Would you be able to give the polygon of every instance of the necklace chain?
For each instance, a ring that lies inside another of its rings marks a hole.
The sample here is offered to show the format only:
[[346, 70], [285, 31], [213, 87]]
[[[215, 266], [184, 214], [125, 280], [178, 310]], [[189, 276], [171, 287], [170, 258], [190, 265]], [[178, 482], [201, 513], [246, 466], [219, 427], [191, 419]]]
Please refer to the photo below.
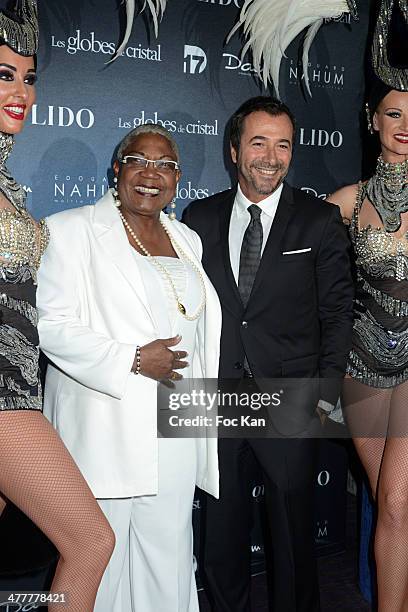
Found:
[[182, 261], [187, 262], [193, 269], [200, 281], [202, 297], [200, 304], [194, 314], [190, 316], [187, 314], [186, 309], [178, 295], [172, 278], [165, 266], [145, 248], [133, 230], [121, 211], [117, 209], [119, 215], [125, 227], [136, 244], [139, 248], [149, 260], [161, 273], [168, 281], [172, 290], [174, 297], [176, 301], [178, 310], [184, 318], [190, 321], [196, 320], [201, 314], [205, 306], [206, 300], [206, 295], [204, 279], [199, 269], [191, 259], [186, 254], [176, 242], [162, 221], [160, 223], [169, 239], [172, 246]]
[[14, 142], [14, 138], [13, 135], [0, 132], [0, 191], [13, 205], [21, 213], [26, 207], [25, 203], [26, 199], [26, 194], [23, 188], [13, 177], [5, 164], [12, 150]]
[[386, 231], [390, 232], [394, 232], [398, 230], [401, 224], [401, 214], [408, 210], [408, 160], [398, 163], [386, 163], [380, 155], [377, 164], [376, 172], [368, 181], [366, 187], [366, 195], [374, 206], [383, 222]]
[[375, 175], [384, 181], [389, 189], [397, 189], [406, 186], [408, 182], [408, 158], [402, 162], [392, 163], [394, 162], [385, 162], [381, 154], [377, 161], [377, 165]]

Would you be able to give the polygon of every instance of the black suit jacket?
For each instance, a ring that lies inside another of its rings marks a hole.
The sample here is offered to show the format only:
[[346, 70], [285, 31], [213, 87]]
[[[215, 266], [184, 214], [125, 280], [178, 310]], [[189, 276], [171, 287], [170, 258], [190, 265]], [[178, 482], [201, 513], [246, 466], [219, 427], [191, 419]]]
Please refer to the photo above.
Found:
[[[184, 210], [183, 221], [200, 235], [203, 246], [203, 265], [218, 293], [222, 307], [223, 319], [219, 375], [221, 379], [241, 377], [245, 354], [254, 376], [260, 378], [302, 378], [319, 376], [328, 380], [320, 388], [320, 398], [335, 403], [351, 343], [353, 299], [354, 293], [350, 269], [349, 240], [337, 206], [313, 197], [285, 183], [247, 307], [243, 307], [230, 264], [228, 236], [230, 220], [236, 189], [226, 191], [192, 203]], [[303, 253], [283, 254], [288, 251], [297, 251], [302, 249], [311, 249]], [[329, 384], [329, 379], [338, 381], [337, 389]]]

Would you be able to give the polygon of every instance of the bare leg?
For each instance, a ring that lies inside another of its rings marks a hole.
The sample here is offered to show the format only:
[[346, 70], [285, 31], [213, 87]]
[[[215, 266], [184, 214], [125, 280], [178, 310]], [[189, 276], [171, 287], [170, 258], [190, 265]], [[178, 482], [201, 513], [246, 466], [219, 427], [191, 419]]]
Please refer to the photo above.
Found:
[[378, 492], [378, 517], [375, 541], [375, 552], [377, 567], [378, 597], [378, 612], [408, 612], [408, 442], [407, 431], [408, 415], [407, 411], [408, 393], [408, 382], [395, 388], [392, 395], [389, 430], [391, 435], [396, 435], [387, 439], [380, 473]]
[[345, 416], [358, 454], [369, 480], [373, 498], [376, 499], [378, 482], [388, 428], [392, 389], [379, 389], [373, 388], [347, 377], [343, 389], [343, 397]]
[[408, 612], [408, 414], [407, 410], [408, 394], [408, 382], [391, 389], [374, 389], [355, 381], [348, 380], [345, 387], [346, 418], [351, 430], [356, 448], [369, 479], [373, 495], [377, 499], [378, 509], [378, 517], [375, 535], [375, 553], [377, 573], [378, 599], [378, 612]]
[[[67, 594], [68, 605], [64, 607], [64, 612], [92, 612], [98, 586], [114, 547], [114, 535], [85, 481], [58, 435], [51, 425], [39, 411], [2, 411], [0, 415], [0, 490], [34, 522], [56, 546], [60, 554], [60, 558], [52, 586], [52, 592], [63, 592]], [[49, 612], [61, 612], [61, 606], [49, 604]]]

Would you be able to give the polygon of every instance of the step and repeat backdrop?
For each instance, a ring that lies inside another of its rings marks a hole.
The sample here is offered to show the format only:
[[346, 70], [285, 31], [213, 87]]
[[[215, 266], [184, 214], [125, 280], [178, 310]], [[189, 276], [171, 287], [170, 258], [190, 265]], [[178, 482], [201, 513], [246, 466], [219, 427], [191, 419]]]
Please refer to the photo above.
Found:
[[[172, 133], [179, 144], [183, 174], [177, 190], [177, 215], [193, 199], [202, 198], [229, 187], [234, 179], [224, 129], [232, 112], [248, 97], [268, 93], [255, 75], [250, 56], [240, 57], [242, 41], [237, 35], [226, 45], [225, 40], [236, 19], [244, 0], [170, 0], [156, 39], [151, 22], [144, 14], [137, 18], [126, 50], [113, 64], [107, 64], [124, 29], [124, 7], [117, 0], [71, 0], [64, 2], [40, 0], [41, 45], [38, 60], [39, 77], [36, 103], [25, 131], [18, 138], [9, 166], [28, 191], [28, 207], [36, 218], [95, 202], [109, 188], [112, 178], [112, 156], [118, 143], [130, 129], [145, 123], [160, 123]], [[305, 94], [298, 39], [289, 48], [281, 69], [281, 97], [294, 111], [298, 123], [292, 168], [288, 179], [291, 184], [321, 198], [343, 185], [358, 180], [361, 174], [361, 124], [364, 90], [364, 58], [369, 17], [370, 0], [359, 0], [359, 21], [354, 22], [347, 14], [326, 22], [319, 32], [311, 49], [308, 66], [312, 97]], [[344, 516], [346, 453], [341, 446], [325, 441], [316, 475], [316, 542], [323, 550], [333, 550], [344, 542]], [[263, 546], [259, 523], [254, 527], [253, 548], [254, 567], [262, 560]], [[256, 474], [251, 492], [255, 506], [261, 505], [263, 485]], [[197, 498], [194, 512], [197, 522], [202, 500]]]
[[[226, 46], [225, 39], [236, 19], [243, 0], [170, 0], [156, 39], [151, 24], [143, 14], [136, 19], [131, 39], [122, 57], [108, 65], [124, 27], [124, 8], [118, 0], [72, 0], [65, 2], [41, 0], [39, 4], [41, 43], [38, 59], [39, 78], [37, 96], [30, 123], [16, 142], [16, 153], [9, 164], [29, 192], [29, 209], [38, 217], [94, 202], [109, 186], [112, 155], [116, 145], [130, 129], [144, 123], [159, 122], [171, 131], [180, 146], [183, 174], [177, 192], [177, 214], [189, 202], [229, 187], [231, 180], [229, 163], [226, 159], [225, 125], [232, 112], [247, 98], [267, 92], [255, 75], [250, 56], [240, 57], [242, 42], [237, 34]], [[313, 97], [304, 94], [302, 68], [299, 62], [299, 39], [290, 47], [281, 68], [281, 95], [297, 115], [298, 127], [290, 182], [321, 197], [342, 185], [359, 179], [361, 162], [360, 116], [363, 96], [363, 60], [366, 40], [369, 0], [359, 0], [359, 22], [353, 22], [348, 15], [327, 23], [320, 30], [310, 52], [309, 75]]]

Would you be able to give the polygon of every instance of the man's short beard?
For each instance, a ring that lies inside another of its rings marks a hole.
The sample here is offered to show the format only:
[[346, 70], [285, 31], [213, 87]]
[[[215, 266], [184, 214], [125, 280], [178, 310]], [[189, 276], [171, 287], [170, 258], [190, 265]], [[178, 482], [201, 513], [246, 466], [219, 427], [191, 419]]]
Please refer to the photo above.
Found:
[[[260, 195], [268, 196], [275, 192], [283, 182], [288, 172], [288, 167], [285, 173], [281, 175], [278, 182], [272, 189], [265, 186], [261, 185], [253, 178], [251, 174], [250, 175], [251, 184], [256, 192]], [[281, 171], [285, 169], [280, 165], [276, 169]], [[253, 166], [255, 169], [255, 166], [251, 165], [251, 169]], [[273, 169], [271, 168], [264, 168], [267, 169]]]
[[282, 183], [284, 179], [284, 177], [282, 177], [280, 181], [274, 186], [272, 190], [270, 189], [264, 189], [260, 187], [259, 187], [254, 183], [253, 182], [253, 186], [256, 192], [261, 195], [265, 195], [267, 196], [272, 194]]

